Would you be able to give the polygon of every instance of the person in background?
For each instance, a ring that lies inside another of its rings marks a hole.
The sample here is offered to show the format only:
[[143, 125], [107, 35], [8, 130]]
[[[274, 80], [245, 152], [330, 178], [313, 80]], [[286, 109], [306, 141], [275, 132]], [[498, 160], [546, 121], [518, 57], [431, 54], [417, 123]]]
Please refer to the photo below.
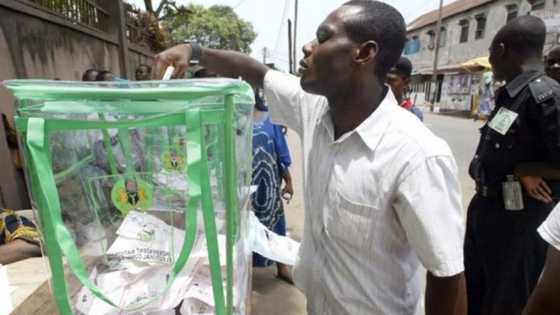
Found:
[[[258, 219], [270, 230], [280, 235], [286, 236], [286, 221], [282, 199], [290, 200], [294, 192], [290, 171], [291, 159], [288, 147], [280, 126], [273, 124], [270, 119], [267, 108], [263, 100], [259, 95], [255, 93], [256, 101], [254, 113], [253, 138], [253, 175], [252, 184], [258, 188], [252, 196], [252, 207]], [[293, 281], [288, 266], [277, 262], [277, 278], [293, 284]], [[253, 257], [253, 267], [269, 267], [273, 262], [254, 252]], [[286, 185], [281, 188], [283, 179]]]
[[96, 77], [96, 81], [115, 81], [116, 77], [111, 71], [104, 70], [100, 70], [102, 71], [99, 71], [97, 76]]
[[555, 46], [548, 54], [546, 60], [546, 74], [558, 82], [560, 82], [560, 46]]
[[135, 80], [138, 81], [143, 81], [150, 80], [152, 73], [152, 67], [146, 64], [141, 64], [136, 68], [135, 75]]
[[414, 105], [411, 99], [407, 94], [407, 91], [410, 83], [413, 66], [409, 59], [405, 57], [400, 57], [400, 58], [396, 65], [391, 69], [387, 75], [387, 81], [396, 99], [400, 106], [410, 111], [416, 115], [423, 122], [423, 114], [420, 109]]
[[42, 255], [40, 245], [40, 235], [35, 225], [28, 219], [22, 216], [17, 215], [13, 210], [5, 209], [0, 209], [0, 264], [8, 264], [32, 257], [37, 257]]
[[524, 310], [523, 315], [543, 315], [560, 314], [560, 300], [557, 295], [560, 291], [560, 257], [560, 203], [554, 209], [542, 225], [538, 228], [538, 232], [542, 238], [550, 245], [548, 251], [544, 269], [539, 281], [532, 294]]
[[99, 71], [95, 69], [87, 69], [82, 76], [82, 81], [90, 82], [95, 81], [97, 81], [97, 76], [99, 75]]
[[543, 74], [542, 54], [546, 36], [546, 28], [543, 21], [533, 16], [521, 16], [511, 21], [499, 30], [491, 43], [489, 60], [496, 81], [506, 81], [505, 85], [497, 90], [494, 109], [481, 131], [478, 147], [470, 166], [469, 173], [476, 183], [476, 192], [468, 208], [465, 244], [465, 270], [467, 281], [468, 310], [471, 315], [520, 315], [540, 276], [546, 256], [547, 244], [538, 235], [536, 231], [554, 207], [554, 196], [560, 192], [560, 182], [543, 177], [529, 170], [524, 174], [519, 173], [519, 166], [529, 163], [546, 163], [558, 169], [560, 161], [560, 84]]
[[491, 112], [491, 105], [494, 99], [494, 95], [493, 78], [492, 73], [488, 72], [483, 75], [483, 79], [480, 86], [479, 93], [479, 103], [477, 116], [475, 120], [480, 119], [487, 119]]

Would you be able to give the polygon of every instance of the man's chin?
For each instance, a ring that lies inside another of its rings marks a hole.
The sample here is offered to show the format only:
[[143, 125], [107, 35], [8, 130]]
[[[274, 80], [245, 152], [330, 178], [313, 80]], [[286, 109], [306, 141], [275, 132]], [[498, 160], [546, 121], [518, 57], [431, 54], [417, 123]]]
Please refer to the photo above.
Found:
[[305, 77], [305, 75], [303, 75], [300, 80], [300, 84], [302, 88], [305, 92], [313, 94], [317, 94], [321, 95], [317, 86], [316, 82]]

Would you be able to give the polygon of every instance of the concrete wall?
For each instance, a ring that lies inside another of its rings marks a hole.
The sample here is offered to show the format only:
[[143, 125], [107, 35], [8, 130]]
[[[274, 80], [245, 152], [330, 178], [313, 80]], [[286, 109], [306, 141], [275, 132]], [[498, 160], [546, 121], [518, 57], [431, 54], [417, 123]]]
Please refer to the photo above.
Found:
[[[11, 79], [43, 79], [80, 80], [83, 72], [89, 68], [107, 69], [123, 77], [132, 77], [137, 64], [150, 62], [152, 54], [148, 49], [129, 43], [125, 45], [128, 54], [124, 60], [129, 65], [125, 74], [119, 41], [119, 21], [113, 22], [108, 32], [103, 32], [69, 22], [59, 17], [15, 0], [1, 0], [0, 5], [0, 81]], [[7, 149], [3, 126], [0, 120], [0, 168], [2, 169], [0, 179], [0, 207], [25, 208], [29, 206], [21, 171], [17, 170]], [[5, 88], [0, 87], [0, 114], [6, 115], [11, 121], [15, 111], [14, 100]], [[111, 16], [118, 15], [119, 1], [106, 0], [107, 10]]]
[[[531, 8], [529, 4], [526, 0], [498, 0], [479, 7], [448, 18], [443, 20], [442, 26], [446, 28], [446, 38], [444, 46], [440, 48], [438, 68], [460, 64], [470, 59], [488, 55], [488, 49], [493, 38], [499, 29], [506, 23], [507, 13], [506, 5], [517, 4], [519, 9], [519, 16], [528, 14]], [[416, 71], [431, 71], [433, 64], [433, 57], [434, 53], [433, 49], [428, 49], [429, 38], [428, 31], [436, 28], [434, 24], [409, 32], [408, 37], [418, 36], [420, 40], [420, 50], [416, 53], [407, 55], [411, 60]], [[476, 23], [475, 16], [482, 13], [486, 14], [487, 20], [485, 33], [483, 39], [475, 39]], [[560, 19], [560, 3], [556, 0], [546, 0], [546, 8], [541, 12], [537, 11], [531, 14], [537, 15], [541, 13], [553, 14]], [[468, 19], [470, 22], [468, 42], [460, 43], [460, 39], [461, 27], [459, 22], [464, 19]], [[558, 30], [550, 28], [547, 38], [547, 44], [545, 48], [545, 52], [547, 51], [558, 42]]]

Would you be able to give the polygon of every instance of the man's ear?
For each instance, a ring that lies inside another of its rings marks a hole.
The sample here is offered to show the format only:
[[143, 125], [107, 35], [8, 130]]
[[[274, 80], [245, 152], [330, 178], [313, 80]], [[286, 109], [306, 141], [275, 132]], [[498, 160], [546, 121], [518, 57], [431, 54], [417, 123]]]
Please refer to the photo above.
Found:
[[506, 47], [505, 43], [501, 42], [495, 47], [496, 51], [495, 52], [498, 57], [504, 57], [506, 54], [507, 47]]
[[354, 56], [354, 60], [357, 64], [364, 65], [375, 62], [376, 57], [378, 52], [378, 44], [374, 41], [367, 41], [359, 46], [355, 51]]

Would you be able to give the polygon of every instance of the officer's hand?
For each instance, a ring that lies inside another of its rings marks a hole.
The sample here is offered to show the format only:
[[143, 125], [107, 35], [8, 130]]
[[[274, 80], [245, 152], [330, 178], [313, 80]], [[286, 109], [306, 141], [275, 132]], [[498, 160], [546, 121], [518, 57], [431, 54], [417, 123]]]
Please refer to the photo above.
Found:
[[184, 73], [188, 68], [192, 54], [192, 49], [191, 45], [187, 44], [181, 44], [170, 48], [162, 52], [155, 56], [153, 70], [152, 75], [152, 79], [161, 80], [166, 70], [169, 66], [173, 66], [175, 69], [174, 76], [182, 77]]
[[551, 197], [552, 191], [543, 179], [542, 177], [530, 176], [521, 176], [521, 182], [528, 193], [532, 197], [536, 199], [545, 203], [552, 203], [553, 201]]

